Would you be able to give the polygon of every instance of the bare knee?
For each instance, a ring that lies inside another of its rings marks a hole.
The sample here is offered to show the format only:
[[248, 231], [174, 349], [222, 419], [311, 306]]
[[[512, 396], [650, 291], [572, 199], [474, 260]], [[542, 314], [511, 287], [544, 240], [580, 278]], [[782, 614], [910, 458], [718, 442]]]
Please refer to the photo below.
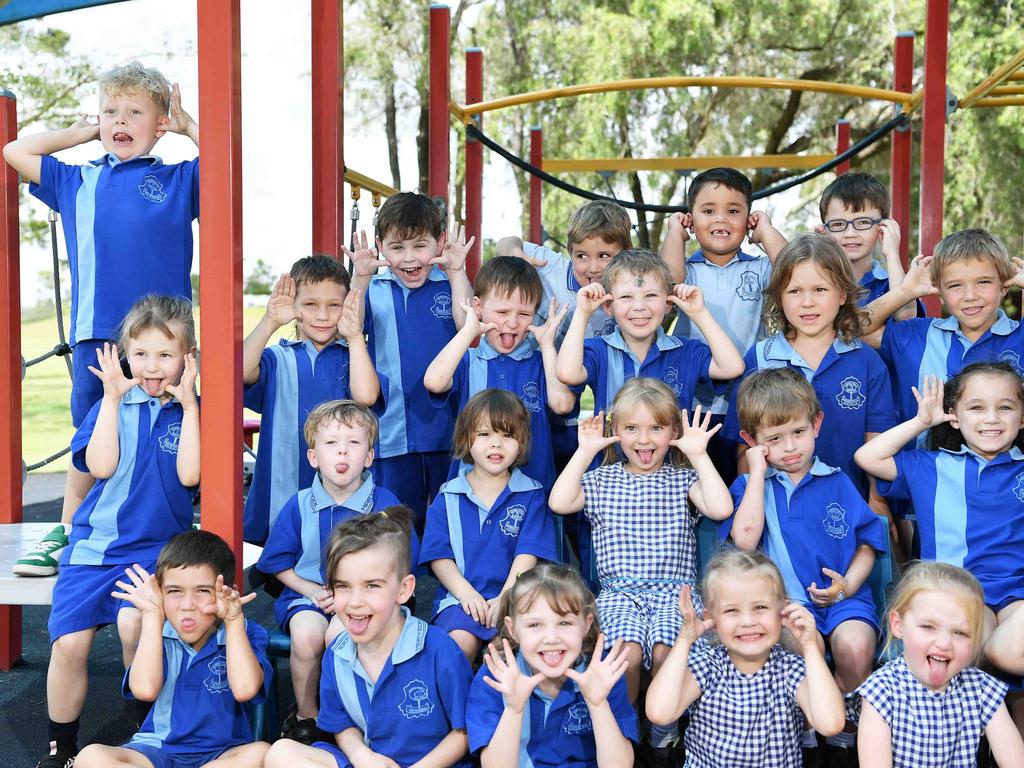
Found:
[[291, 635], [291, 653], [294, 658], [302, 660], [315, 660], [323, 655], [325, 648], [325, 641], [323, 632], [311, 631], [307, 626], [298, 631], [294, 631]]
[[852, 626], [845, 631], [836, 631], [830, 639], [830, 643], [833, 657], [838, 674], [842, 674], [863, 677], [870, 673], [873, 664], [876, 639], [874, 632], [867, 624], [859, 623], [855, 630]]
[[291, 768], [305, 758], [304, 753], [311, 748], [289, 739], [280, 739], [270, 746], [265, 754], [263, 762], [264, 768]]
[[51, 662], [55, 660], [60, 663], [86, 665], [94, 636], [94, 631], [86, 631], [67, 634], [60, 637], [51, 644]]
[[452, 630], [449, 634], [463, 652], [472, 664], [483, 645], [481, 640], [471, 633], [461, 630]]

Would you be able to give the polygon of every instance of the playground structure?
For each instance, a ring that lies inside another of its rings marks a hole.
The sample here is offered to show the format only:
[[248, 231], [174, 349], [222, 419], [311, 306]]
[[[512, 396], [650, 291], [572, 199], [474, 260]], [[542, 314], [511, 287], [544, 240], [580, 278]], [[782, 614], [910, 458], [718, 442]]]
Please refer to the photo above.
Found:
[[[203, 527], [223, 537], [237, 553], [241, 551], [242, 445], [243, 441], [241, 365], [242, 293], [242, 234], [240, 20], [239, 0], [202, 0], [197, 5], [200, 132], [203, 159], [200, 183], [201, 345], [203, 352], [203, 407], [201, 416]], [[487, 111], [586, 93], [684, 86], [799, 89], [890, 101], [904, 115], [922, 111], [920, 250], [928, 255], [941, 237], [945, 124], [951, 109], [1024, 105], [1024, 48], [958, 102], [949, 98], [946, 83], [948, 0], [928, 0], [923, 90], [912, 94], [914, 34], [900, 33], [895, 41], [893, 89], [880, 89], [813, 81], [742, 77], [696, 78], [678, 77], [576, 86], [483, 101], [483, 51], [466, 50], [466, 106], [450, 103], [450, 19], [448, 6], [430, 6], [429, 194], [447, 204], [450, 185], [450, 122], [453, 116], [467, 126], [465, 209], [466, 233], [477, 237], [468, 266], [472, 276], [480, 261], [483, 161], [482, 116]], [[343, 183], [349, 182], [354, 204], [364, 189], [371, 193], [374, 206], [396, 189], [345, 168], [343, 158], [342, 14], [339, 0], [311, 0], [312, 149], [312, 250], [338, 255], [346, 233], [346, 205]], [[0, 330], [0, 406], [0, 517], [0, 525], [22, 522], [21, 375], [18, 176], [4, 163], [0, 179], [0, 302], [5, 322]], [[836, 155], [745, 157], [572, 160], [544, 159], [541, 130], [532, 131], [530, 167], [543, 171], [699, 168], [716, 165], [781, 167], [846, 170], [851, 152], [849, 123], [837, 123]], [[893, 216], [904, 231], [910, 231], [911, 133], [907, 120], [891, 121]], [[0, 669], [8, 670], [21, 653], [21, 606], [0, 605]], [[104, 2], [25, 0], [0, 8], [0, 24]], [[0, 144], [17, 137], [16, 97], [0, 90]], [[533, 175], [530, 188], [530, 239], [541, 239], [541, 177]], [[0, 602], [17, 602], [15, 595], [2, 593]]]

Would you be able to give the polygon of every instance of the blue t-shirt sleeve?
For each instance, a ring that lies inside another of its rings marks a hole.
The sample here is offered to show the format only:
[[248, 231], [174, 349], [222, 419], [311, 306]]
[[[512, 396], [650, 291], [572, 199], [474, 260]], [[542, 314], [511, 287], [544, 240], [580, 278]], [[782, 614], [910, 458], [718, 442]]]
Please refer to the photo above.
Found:
[[60, 206], [61, 191], [65, 184], [81, 178], [81, 170], [79, 166], [65, 164], [50, 155], [42, 155], [41, 159], [40, 178], [39, 184], [30, 183], [28, 192], [52, 209], [60, 213], [74, 213], [61, 211]]
[[685, 339], [682, 351], [686, 361], [685, 369], [691, 371], [694, 384], [701, 380], [710, 380], [709, 366], [712, 360], [712, 356], [710, 348], [706, 343], [692, 339]]
[[868, 355], [867, 375], [868, 379], [867, 403], [868, 409], [865, 421], [865, 431], [870, 432], [884, 432], [897, 424], [897, 414], [889, 372], [881, 358], [875, 351], [869, 348], [864, 348]]
[[188, 175], [190, 182], [187, 186], [191, 189], [191, 211], [193, 219], [198, 218], [200, 213], [200, 200], [199, 195], [200, 189], [199, 156], [182, 164], [184, 173]]
[[466, 719], [470, 752], [476, 754], [490, 743], [504, 710], [502, 695], [484, 682], [484, 676], [489, 674], [486, 666], [482, 666], [474, 678], [470, 687], [466, 711]]
[[269, 636], [265, 628], [255, 621], [246, 619], [246, 633], [253, 652], [259, 662], [263, 672], [263, 680], [260, 692], [247, 703], [256, 704], [265, 700], [273, 683], [273, 668], [267, 656], [267, 648]]
[[466, 657], [453, 640], [440, 630], [436, 634], [436, 641], [442, 646], [435, 656], [436, 667], [435, 671], [436, 683], [443, 708], [449, 723], [453, 729], [465, 729], [467, 725], [467, 702], [473, 677], [472, 669]]
[[258, 413], [262, 413], [264, 409], [269, 382], [276, 376], [277, 362], [276, 355], [268, 348], [261, 353], [259, 375], [258, 381], [243, 387], [243, 403], [245, 407]]
[[907, 364], [918, 365], [920, 360], [909, 360], [904, 357], [915, 336], [924, 336], [931, 322], [931, 318], [913, 318], [898, 322], [890, 318], [886, 322], [881, 343], [878, 351], [884, 362], [894, 371]]
[[297, 494], [292, 496], [282, 509], [273, 524], [257, 565], [258, 570], [271, 575], [293, 568], [298, 562], [302, 552], [300, 510]]
[[896, 465], [896, 477], [891, 481], [877, 479], [876, 483], [879, 494], [893, 498], [908, 500], [912, 498], [911, 487], [914, 477], [917, 473], [921, 457], [925, 453], [912, 449], [903, 449], [894, 458]]
[[607, 363], [608, 345], [600, 338], [591, 338], [584, 341], [583, 360], [583, 365], [587, 373], [587, 378], [584, 384], [593, 387], [600, 381], [601, 373]]
[[86, 451], [93, 432], [102, 402], [102, 400], [94, 404], [72, 438], [71, 443], [71, 460], [76, 469], [87, 474], [91, 473], [86, 462]]
[[526, 508], [525, 517], [516, 544], [516, 555], [525, 554], [530, 554], [544, 560], [557, 561], [557, 552], [555, 546], [555, 530], [553, 518], [547, 504], [543, 490], [538, 489], [529, 493], [528, 498], [524, 499]]
[[743, 443], [740, 433], [737, 404], [737, 393], [741, 382], [747, 377], [758, 370], [756, 350], [756, 346], [750, 348], [744, 356], [744, 362], [745, 368], [743, 374], [735, 380], [736, 384], [731, 390], [727, 413], [721, 433], [723, 437], [736, 443]]
[[614, 685], [608, 696], [608, 703], [624, 737], [635, 743], [639, 742], [638, 725], [635, 707], [629, 702], [626, 680], [624, 675]]
[[447, 407], [453, 400], [459, 403], [467, 386], [468, 366], [468, 359], [469, 353], [467, 352], [459, 362], [453, 374], [451, 387], [447, 392], [441, 393], [435, 393], [428, 391], [428, 398], [432, 405], [439, 408]]
[[441, 559], [455, 559], [448, 530], [446, 504], [446, 494], [440, 492], [433, 501], [427, 512], [419, 559], [419, 565], [424, 565], [434, 560]]
[[320, 685], [320, 708], [317, 718], [317, 726], [326, 732], [336, 734], [353, 727], [357, 727], [354, 721], [347, 712], [341, 698], [334, 668], [335, 655], [333, 650], [338, 641], [348, 641], [346, 636], [342, 633], [327, 649], [322, 658], [322, 665]]

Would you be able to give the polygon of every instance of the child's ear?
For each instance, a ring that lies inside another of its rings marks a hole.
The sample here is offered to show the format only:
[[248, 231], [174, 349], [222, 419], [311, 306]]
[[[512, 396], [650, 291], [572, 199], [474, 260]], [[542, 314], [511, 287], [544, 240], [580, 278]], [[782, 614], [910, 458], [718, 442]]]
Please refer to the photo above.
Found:
[[820, 412], [814, 419], [812, 423], [813, 425], [813, 429], [814, 437], [817, 438], [819, 434], [820, 429], [824, 419], [824, 413]]
[[822, 225], [818, 225], [813, 228], [815, 233], [823, 235], [827, 234], [826, 228]]
[[748, 433], [742, 430], [739, 433], [742, 440], [746, 443], [748, 447], [755, 447], [757, 444], [756, 440]]
[[507, 631], [514, 641], [518, 643], [518, 639], [514, 630], [514, 622], [510, 616], [506, 615], [504, 618], [505, 627]]
[[364, 468], [369, 469], [373, 463], [374, 457], [374, 451], [373, 447], [370, 447], [366, 459], [364, 463]]
[[161, 115], [158, 119], [156, 134], [157, 139], [168, 133], [168, 125], [170, 121], [168, 115]]
[[891, 611], [888, 617], [890, 630], [890, 634], [898, 639], [902, 639], [902, 618], [898, 612]]
[[437, 254], [440, 254], [444, 248], [447, 242], [447, 232], [443, 230], [437, 239]]
[[472, 307], [476, 314], [478, 319], [482, 320], [482, 314], [481, 310], [482, 302], [478, 296], [474, 296], [471, 300]]
[[316, 470], [319, 468], [315, 450], [312, 448], [307, 448], [307, 459], [312, 468]]
[[[948, 412], [952, 417], [949, 423], [953, 428], [959, 430], [960, 428], [959, 419], [956, 417], [954, 409], [950, 409]], [[1022, 424], [1024, 424], [1024, 417], [1022, 417]]]
[[412, 573], [408, 573], [402, 580], [397, 600], [398, 604], [403, 604], [409, 600], [415, 591], [416, 582], [416, 578]]

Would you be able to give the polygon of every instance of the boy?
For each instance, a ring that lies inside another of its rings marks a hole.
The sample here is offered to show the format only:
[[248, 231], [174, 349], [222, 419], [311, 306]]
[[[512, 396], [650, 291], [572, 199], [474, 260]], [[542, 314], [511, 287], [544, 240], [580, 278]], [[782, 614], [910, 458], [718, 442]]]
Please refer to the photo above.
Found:
[[[448, 474], [455, 410], [433, 407], [422, 381], [427, 367], [465, 321], [463, 305], [473, 291], [465, 271], [465, 258], [475, 238], [466, 243], [463, 229], [446, 239], [443, 211], [425, 195], [402, 192], [387, 199], [380, 209], [377, 220], [376, 245], [381, 258], [376, 258], [363, 237], [359, 251], [345, 252], [353, 261], [353, 288], [366, 291], [366, 317], [364, 325], [371, 359], [387, 385], [385, 392], [386, 409], [380, 419], [380, 434], [375, 451], [374, 476], [378, 484], [391, 489], [417, 513], [417, 529], [421, 531], [427, 505]], [[389, 269], [377, 275], [383, 265]]]
[[324, 655], [320, 693], [321, 707], [317, 722], [321, 729], [335, 735], [333, 744], [318, 742], [310, 747], [284, 738], [273, 745], [264, 762], [267, 768], [336, 767], [353, 765], [398, 766], [423, 765], [468, 768], [465, 706], [472, 674], [469, 664], [454, 642], [442, 630], [427, 625], [402, 606], [415, 590], [415, 578], [410, 571], [410, 516], [398, 509], [352, 518], [336, 528], [328, 544], [327, 571], [337, 616], [344, 628]]
[[[198, 147], [199, 129], [195, 121], [183, 110], [177, 83], [172, 87], [160, 73], [135, 61], [107, 72], [100, 78], [100, 112], [97, 124], [84, 117], [68, 128], [19, 138], [4, 147], [4, 159], [30, 183], [30, 193], [61, 214], [72, 281], [70, 344], [73, 348], [72, 423], [77, 428], [103, 393], [99, 381], [87, 371], [104, 343], [115, 338], [118, 325], [134, 301], [150, 293], [191, 298], [192, 222], [198, 215], [199, 159], [167, 166], [151, 153], [158, 139], [168, 132], [186, 134]], [[56, 573], [62, 550], [67, 546], [72, 516], [93, 484], [92, 477], [71, 465], [68, 471], [60, 523], [12, 568], [21, 576], [50, 576]], [[84, 166], [66, 165], [52, 154], [99, 138], [106, 155]]]
[[[749, 551], [762, 547], [782, 572], [788, 597], [810, 608], [818, 629], [831, 648], [837, 684], [844, 694], [851, 692], [872, 672], [878, 628], [876, 611], [867, 581], [878, 553], [887, 552], [887, 528], [882, 518], [872, 512], [853, 483], [841, 470], [826, 465], [815, 457], [815, 444], [824, 416], [812, 386], [798, 370], [777, 367], [756, 372], [739, 384], [737, 406], [743, 440], [750, 446], [746, 454], [750, 474], [738, 476], [731, 489], [737, 511], [722, 526], [723, 535], [730, 534], [738, 548]], [[855, 729], [849, 725], [845, 731], [828, 739], [831, 746], [849, 750], [855, 745]], [[825, 578], [830, 584], [817, 586]]]
[[[243, 342], [244, 406], [262, 414], [261, 436], [252, 483], [246, 499], [243, 526], [245, 540], [262, 544], [282, 507], [299, 490], [309, 488], [315, 471], [306, 458], [309, 447], [302, 438], [304, 425], [311, 410], [324, 401], [349, 398], [370, 407], [379, 401], [381, 385], [368, 353], [362, 327], [362, 293], [349, 290], [349, 277], [341, 261], [324, 255], [315, 255], [295, 261], [288, 275], [282, 275], [273, 288], [264, 316]], [[265, 347], [273, 334], [282, 326], [295, 320], [297, 340], [281, 339], [277, 346]]]
[[291, 636], [290, 670], [297, 708], [293, 722], [282, 729], [288, 738], [307, 744], [315, 740], [320, 664], [325, 647], [341, 628], [333, 618], [334, 609], [324, 570], [324, 547], [335, 525], [356, 515], [376, 512], [400, 503], [391, 492], [375, 485], [369, 469], [373, 461], [373, 446], [377, 436], [377, 419], [369, 409], [352, 401], [334, 400], [315, 407], [308, 416], [304, 428], [308, 462], [316, 472], [311, 487], [298, 492], [285, 504], [271, 530], [257, 567], [261, 572], [273, 574], [285, 587], [275, 603], [275, 616], [281, 629]]
[[[446, 406], [453, 400], [461, 411], [474, 394], [488, 388], [504, 389], [518, 396], [530, 414], [531, 445], [528, 462], [521, 468], [524, 474], [540, 483], [548, 492], [556, 477], [548, 413], [567, 414], [574, 408], [576, 396], [556, 378], [555, 334], [566, 311], [552, 299], [547, 322], [538, 328], [532, 324], [544, 292], [537, 271], [523, 260], [511, 257], [495, 257], [484, 264], [477, 276], [472, 304], [467, 308], [465, 324], [429, 366], [423, 379], [427, 391], [442, 397], [433, 399]], [[449, 479], [458, 475], [458, 461], [452, 463]], [[483, 334], [476, 349], [469, 347]]]
[[245, 620], [243, 606], [255, 598], [255, 592], [243, 597], [227, 584], [235, 578], [235, 557], [224, 541], [208, 531], [189, 530], [173, 538], [161, 551], [154, 576], [138, 565], [125, 569], [127, 580], [117, 582], [112, 597], [128, 601], [142, 613], [142, 629], [134, 661], [124, 677], [125, 696], [153, 704], [138, 733], [122, 747], [91, 745], [82, 750], [74, 764], [86, 768], [105, 768], [113, 764], [157, 768], [180, 766], [218, 766], [243, 768], [260, 766], [269, 744], [254, 741], [250, 723], [252, 705], [264, 699], [273, 672], [266, 656], [267, 632], [259, 624]]

